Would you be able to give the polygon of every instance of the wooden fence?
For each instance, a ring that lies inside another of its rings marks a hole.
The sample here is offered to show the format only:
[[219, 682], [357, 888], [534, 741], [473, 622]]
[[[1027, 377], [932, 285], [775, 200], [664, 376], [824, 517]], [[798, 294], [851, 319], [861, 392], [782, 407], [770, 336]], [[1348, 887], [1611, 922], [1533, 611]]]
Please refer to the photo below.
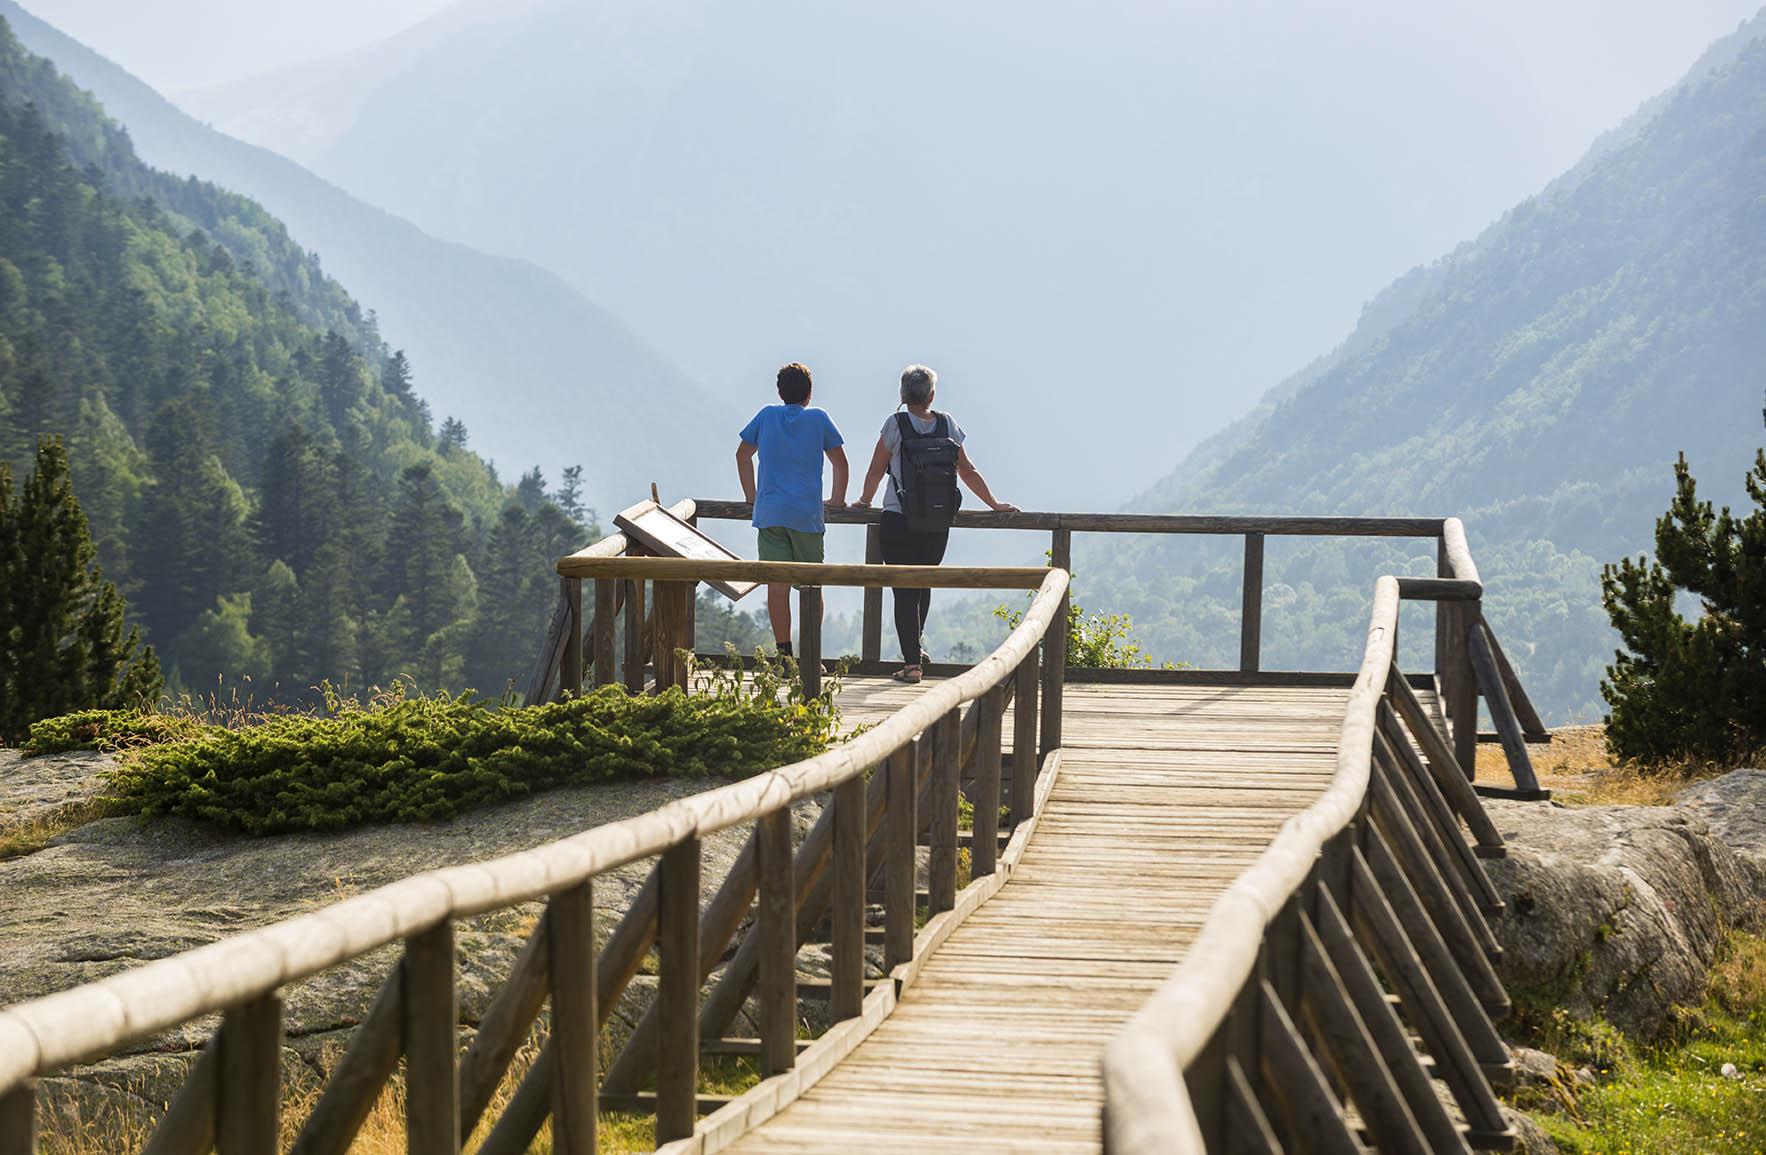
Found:
[[[860, 1039], [893, 1006], [894, 983], [867, 984], [864, 951], [868, 882], [881, 875], [886, 965], [911, 970], [1001, 880], [993, 828], [998, 808], [977, 804], [972, 883], [957, 892], [959, 778], [966, 765], [982, 793], [1000, 797], [1004, 709], [1016, 697], [1011, 810], [1021, 845], [1040, 802], [1035, 732], [1042, 646], [1068, 590], [1064, 569], [1021, 570], [939, 574], [981, 586], [1035, 589], [1026, 617], [999, 648], [961, 676], [929, 686], [885, 721], [826, 753], [526, 852], [426, 873], [292, 919], [0, 1012], [0, 1155], [36, 1151], [36, 1080], [212, 1013], [221, 1021], [143, 1150], [152, 1155], [254, 1155], [279, 1149], [284, 1019], [280, 989], [394, 942], [405, 947], [294, 1140], [299, 1155], [344, 1152], [403, 1059], [409, 1151], [454, 1152], [478, 1124], [542, 1009], [550, 1002], [550, 1037], [479, 1149], [486, 1155], [523, 1152], [549, 1117], [554, 1152], [593, 1152], [601, 1102], [654, 1108], [658, 1145], [691, 1137], [701, 1104], [696, 1092], [701, 1048], [719, 1043], [758, 1054], [773, 1104], [786, 1102]], [[546, 909], [462, 1056], [459, 1048], [455, 921], [542, 898]], [[795, 954], [824, 919], [830, 924], [831, 976], [825, 993], [838, 1025], [799, 1055]], [[656, 999], [602, 1080], [598, 1044], [610, 1013], [653, 945], [661, 959]], [[609, 870], [650, 858], [657, 861], [624, 917], [596, 951], [592, 881]], [[701, 842], [712, 833], [752, 824], [752, 834], [710, 901], [700, 909]], [[789, 807], [818, 795], [829, 800], [815, 826], [793, 849]], [[623, 559], [611, 571], [616, 579], [681, 578], [663, 559]], [[760, 1005], [758, 1040], [723, 1038], [751, 992]], [[611, 541], [558, 564], [562, 573], [602, 575], [594, 563], [624, 549]], [[930, 844], [925, 925], [916, 931], [915, 860], [923, 838]], [[817, 572], [821, 582], [901, 580], [858, 567]], [[707, 995], [704, 983], [753, 909], [752, 925]], [[582, 636], [573, 619], [558, 660], [566, 671]], [[741, 563], [735, 576], [765, 577], [760, 563]], [[637, 1095], [638, 1082], [654, 1075], [654, 1094]]]
[[[1506, 1014], [1509, 1003], [1494, 968], [1501, 952], [1485, 918], [1503, 909], [1479, 859], [1503, 854], [1502, 840], [1470, 787], [1462, 766], [1395, 663], [1394, 647], [1402, 583], [1387, 576], [1377, 586], [1365, 654], [1347, 709], [1332, 784], [1312, 806], [1285, 825], [1272, 845], [1220, 898], [1178, 969], [1111, 1042], [1104, 1057], [1104, 1146], [1109, 1154], [1319, 1151], [1436, 1153], [1511, 1147], [1514, 1137], [1491, 1088], [1513, 1069], [1492, 1021]], [[1442, 539], [1448, 578], [1420, 592], [1477, 604], [1464, 584], [1477, 582], [1461, 534], [1451, 527]], [[1465, 1122], [1458, 1125], [1434, 1091], [1426, 1061], [1445, 1082]]]

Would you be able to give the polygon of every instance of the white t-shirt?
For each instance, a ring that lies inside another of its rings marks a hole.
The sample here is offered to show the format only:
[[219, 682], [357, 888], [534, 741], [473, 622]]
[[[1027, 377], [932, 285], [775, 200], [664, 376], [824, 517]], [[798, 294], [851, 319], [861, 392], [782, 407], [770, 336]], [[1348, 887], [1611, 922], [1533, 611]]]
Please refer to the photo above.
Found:
[[[884, 486], [882, 510], [901, 513], [897, 490], [901, 477], [900, 449], [902, 438], [896, 414], [890, 414], [881, 431], [882, 442], [890, 453], [889, 478]], [[905, 414], [915, 430], [922, 434], [932, 434], [940, 415], [936, 410], [924, 421], [905, 409], [900, 411]], [[961, 447], [966, 435], [954, 418], [947, 414], [943, 414], [947, 422], [947, 433], [951, 440]]]

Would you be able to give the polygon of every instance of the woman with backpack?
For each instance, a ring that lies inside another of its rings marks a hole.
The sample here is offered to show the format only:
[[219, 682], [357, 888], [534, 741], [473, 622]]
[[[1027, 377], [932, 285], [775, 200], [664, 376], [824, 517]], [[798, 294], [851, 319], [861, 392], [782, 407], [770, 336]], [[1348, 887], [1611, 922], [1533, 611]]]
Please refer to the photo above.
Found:
[[[932, 410], [938, 375], [925, 365], [911, 365], [901, 375], [900, 400], [906, 411], [893, 413], [884, 424], [855, 507], [867, 507], [886, 476], [880, 525], [882, 561], [890, 565], [936, 565], [942, 563], [960, 496], [957, 486], [959, 477], [991, 510], [1016, 513], [1018, 507], [996, 500], [964, 448], [965, 432], [949, 414]], [[917, 684], [929, 659], [921, 641], [930, 601], [931, 589], [893, 589], [894, 617], [905, 666], [893, 676], [899, 681]]]

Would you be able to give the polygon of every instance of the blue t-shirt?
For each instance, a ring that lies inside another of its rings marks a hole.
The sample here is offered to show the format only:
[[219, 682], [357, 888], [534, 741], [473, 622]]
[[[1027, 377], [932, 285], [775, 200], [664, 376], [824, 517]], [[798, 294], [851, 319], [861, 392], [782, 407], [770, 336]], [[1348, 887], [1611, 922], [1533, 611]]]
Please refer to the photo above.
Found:
[[825, 410], [798, 405], [777, 404], [763, 408], [740, 433], [741, 442], [758, 447], [759, 464], [752, 526], [759, 528], [781, 527], [807, 533], [823, 533], [822, 468], [825, 453], [843, 444], [843, 438]]

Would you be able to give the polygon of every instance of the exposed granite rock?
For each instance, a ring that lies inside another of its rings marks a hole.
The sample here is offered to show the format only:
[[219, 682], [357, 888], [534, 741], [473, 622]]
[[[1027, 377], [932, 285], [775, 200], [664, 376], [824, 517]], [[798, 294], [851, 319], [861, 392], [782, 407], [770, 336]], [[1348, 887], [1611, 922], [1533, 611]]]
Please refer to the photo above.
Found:
[[1756, 895], [1766, 902], [1766, 769], [1736, 769], [1717, 778], [1690, 786], [1679, 795], [1675, 806], [1703, 819], [1716, 837], [1736, 852], [1749, 872]]
[[1698, 1002], [1724, 929], [1758, 922], [1760, 903], [1752, 868], [1714, 832], [1704, 816], [1687, 807], [1582, 807], [1491, 801], [1486, 805], [1509, 844], [1509, 857], [1485, 863], [1509, 907], [1509, 915], [1492, 923], [1504, 948], [1503, 978], [1515, 995], [1547, 999], [1575, 1015], [1601, 1014], [1630, 1036], [1653, 1039], [1669, 1024], [1673, 1006]]

